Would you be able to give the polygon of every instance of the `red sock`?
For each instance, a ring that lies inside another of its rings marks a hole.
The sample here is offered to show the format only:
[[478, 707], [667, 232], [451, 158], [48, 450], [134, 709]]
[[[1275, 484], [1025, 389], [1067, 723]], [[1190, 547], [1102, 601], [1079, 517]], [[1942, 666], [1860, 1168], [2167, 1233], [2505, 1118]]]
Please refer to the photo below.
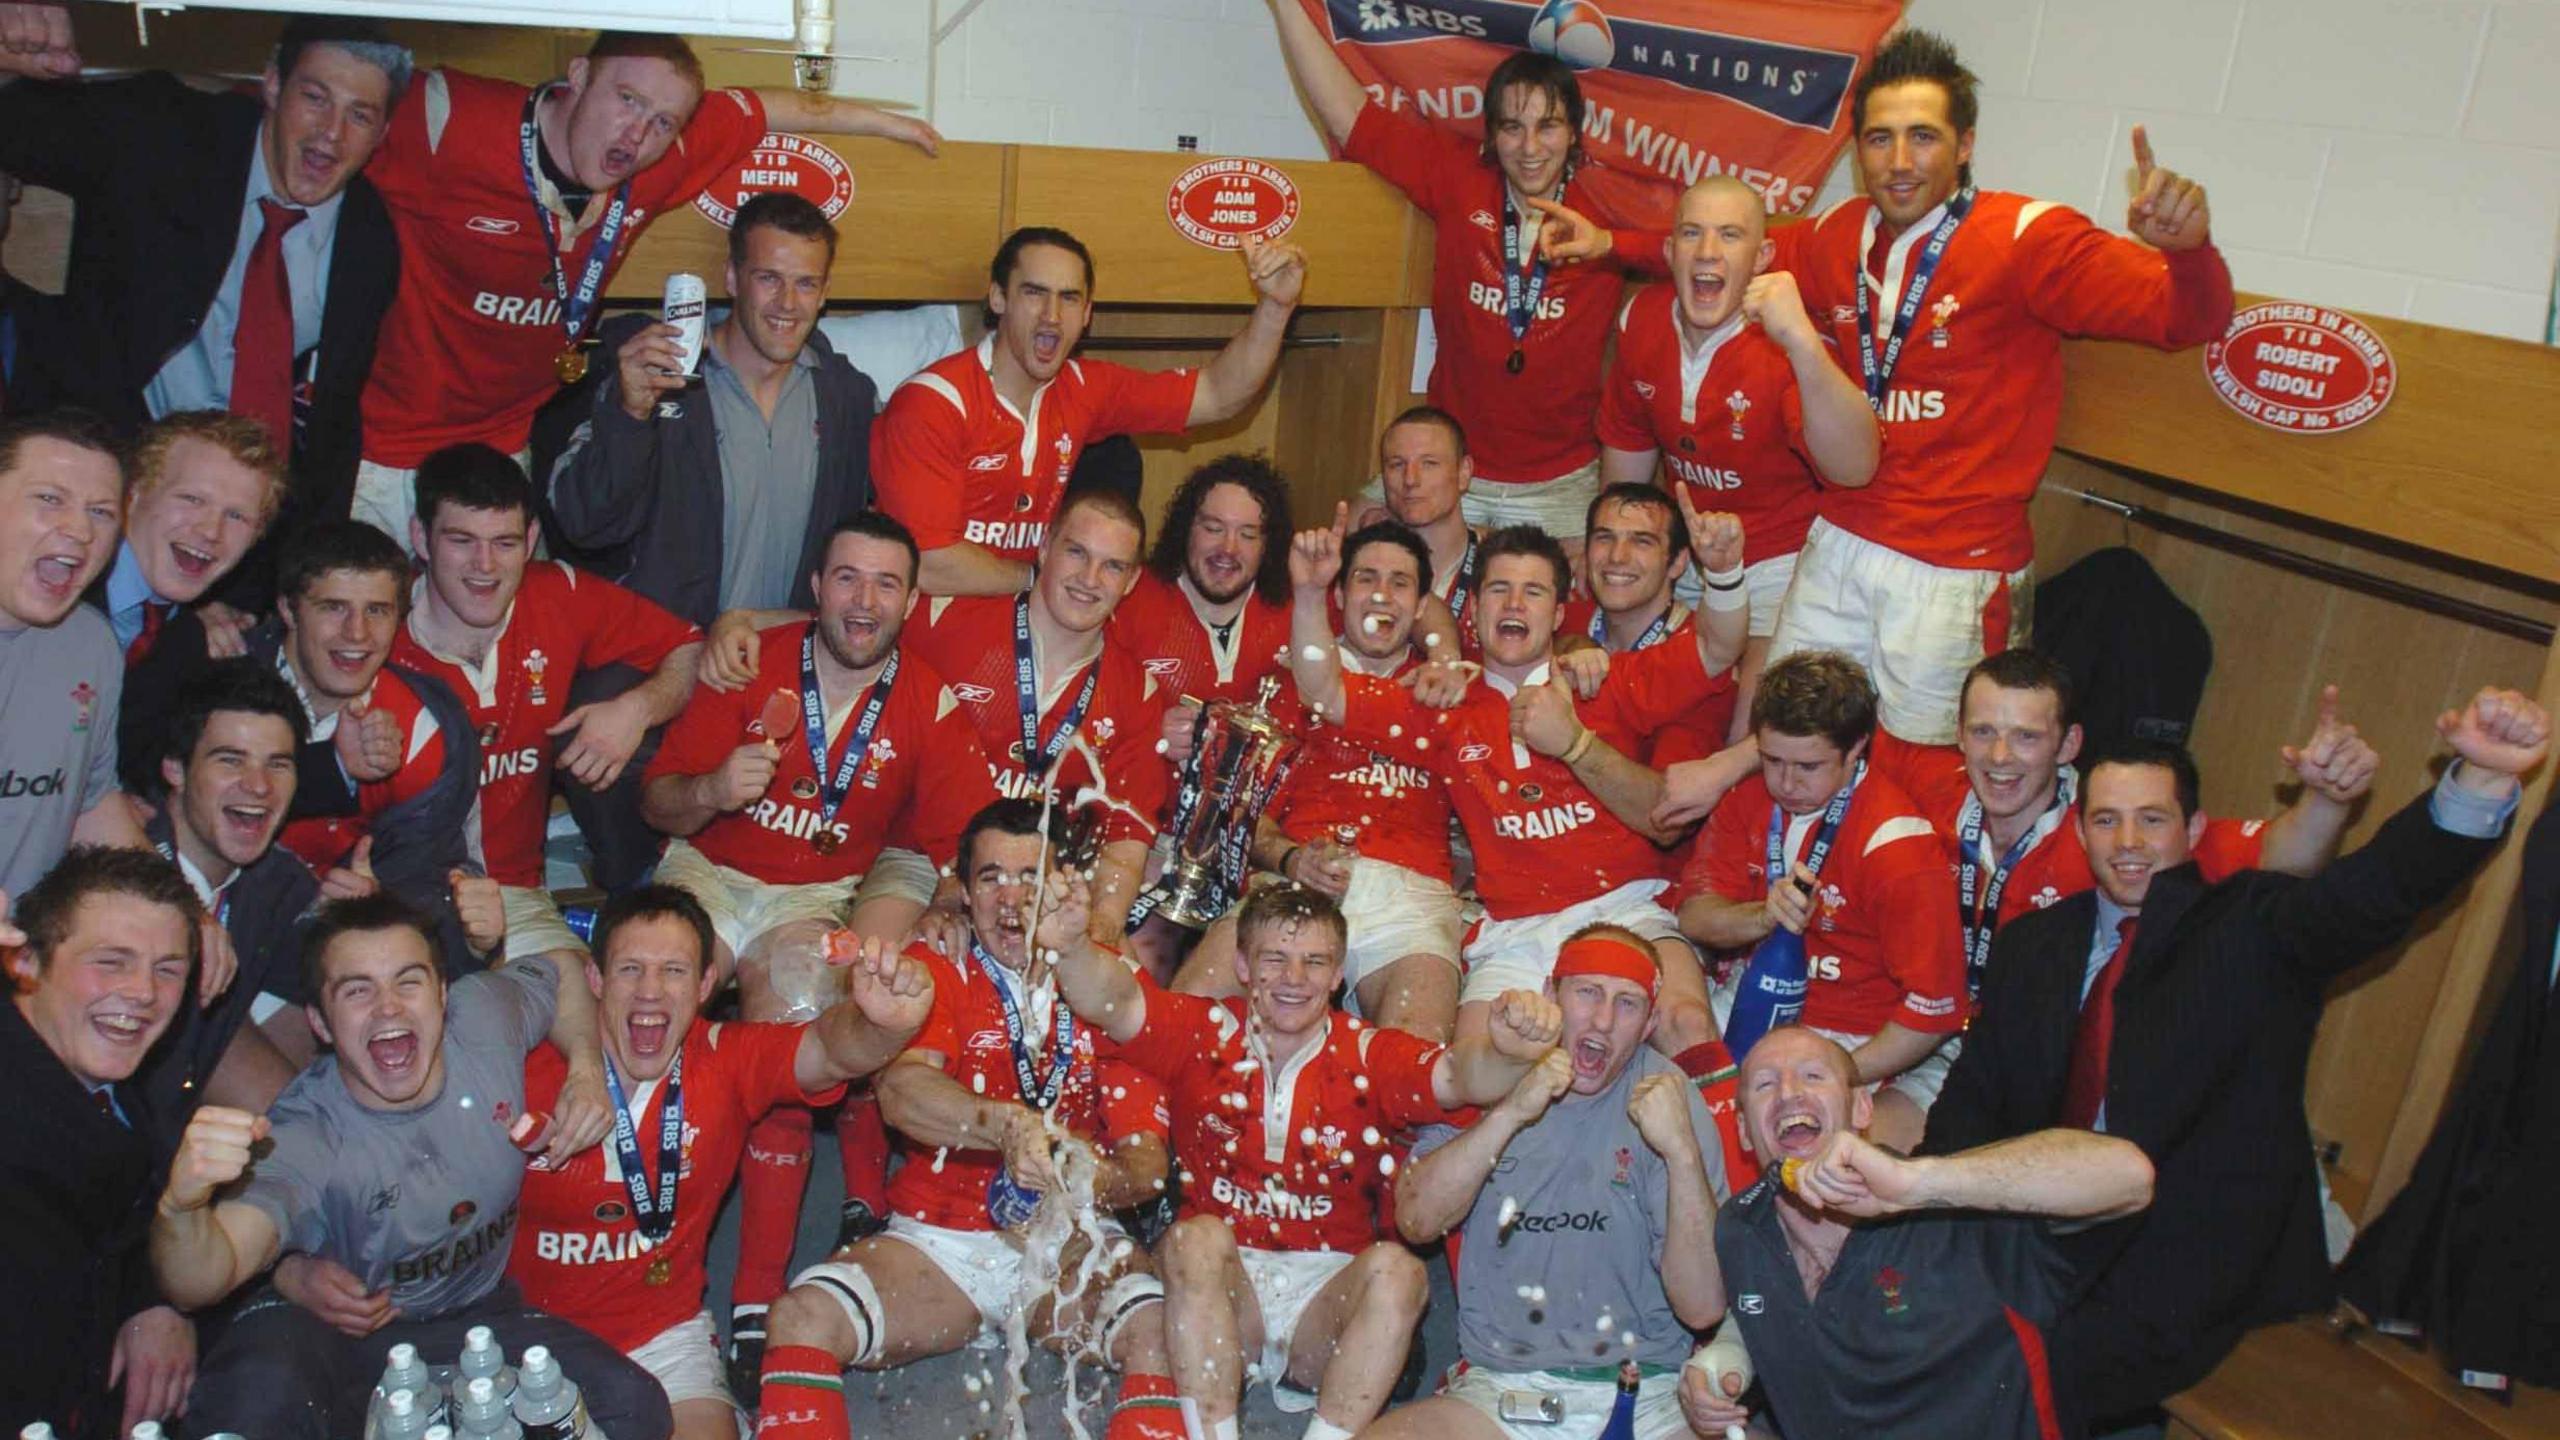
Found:
[[804, 1346], [776, 1346], [765, 1352], [761, 1374], [761, 1412], [756, 1431], [757, 1440], [851, 1440], [852, 1431], [843, 1392], [842, 1367], [835, 1357], [822, 1348]]
[[1175, 1381], [1167, 1375], [1128, 1374], [1121, 1383], [1118, 1399], [1102, 1440], [1186, 1440]]
[[876, 1095], [867, 1088], [848, 1093], [837, 1113], [836, 1130], [847, 1198], [864, 1202], [875, 1216], [887, 1216], [886, 1175], [890, 1146]]
[[750, 1128], [742, 1164], [740, 1245], [732, 1305], [766, 1305], [783, 1290], [798, 1229], [799, 1212], [806, 1186], [813, 1125], [811, 1113], [805, 1106], [785, 1105], [772, 1110]]
[[1674, 1060], [1683, 1073], [1695, 1081], [1723, 1142], [1729, 1191], [1738, 1194], [1758, 1179], [1759, 1165], [1742, 1140], [1738, 1109], [1738, 1067], [1722, 1041], [1705, 1041], [1684, 1051]]

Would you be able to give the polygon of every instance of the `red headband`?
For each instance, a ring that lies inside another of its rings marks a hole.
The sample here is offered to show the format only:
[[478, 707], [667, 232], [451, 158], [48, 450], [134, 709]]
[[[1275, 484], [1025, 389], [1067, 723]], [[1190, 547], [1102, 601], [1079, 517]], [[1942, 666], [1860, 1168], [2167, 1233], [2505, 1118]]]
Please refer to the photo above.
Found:
[[1558, 981], [1577, 975], [1602, 975], [1626, 980], [1643, 988], [1649, 1002], [1655, 997], [1659, 976], [1658, 964], [1651, 950], [1614, 935], [1600, 934], [1571, 939], [1561, 949], [1551, 975]]

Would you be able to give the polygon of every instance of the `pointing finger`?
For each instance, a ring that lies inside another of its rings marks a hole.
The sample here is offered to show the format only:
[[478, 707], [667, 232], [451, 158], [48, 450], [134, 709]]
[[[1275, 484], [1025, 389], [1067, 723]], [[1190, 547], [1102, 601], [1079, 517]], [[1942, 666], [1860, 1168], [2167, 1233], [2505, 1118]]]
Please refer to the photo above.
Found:
[[2146, 127], [2140, 124], [2132, 126], [2131, 134], [2133, 153], [2138, 175], [2147, 180], [2156, 166]]

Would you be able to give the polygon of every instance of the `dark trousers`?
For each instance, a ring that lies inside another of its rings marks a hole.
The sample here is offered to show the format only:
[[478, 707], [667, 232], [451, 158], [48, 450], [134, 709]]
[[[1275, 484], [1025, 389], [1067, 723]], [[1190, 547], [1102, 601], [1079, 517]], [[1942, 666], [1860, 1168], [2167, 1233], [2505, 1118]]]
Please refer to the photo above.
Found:
[[[664, 727], [651, 729], [614, 784], [599, 792], [562, 772], [555, 779], [555, 793], [562, 796], [588, 844], [593, 882], [608, 893], [620, 893], [642, 883], [658, 861], [665, 841], [641, 818], [640, 801], [643, 771], [658, 749]], [[568, 703], [574, 708], [615, 698], [639, 684], [646, 676], [633, 667], [617, 665], [579, 674], [572, 684]]]
[[526, 1305], [511, 1283], [469, 1307], [428, 1320], [397, 1319], [362, 1339], [348, 1336], [270, 1291], [250, 1300], [224, 1326], [201, 1360], [185, 1423], [191, 1437], [230, 1432], [260, 1440], [350, 1440], [362, 1434], [368, 1403], [392, 1345], [406, 1341], [429, 1366], [452, 1366], [472, 1325], [489, 1325], [511, 1366], [530, 1344], [549, 1346], [567, 1378], [581, 1388], [592, 1419], [613, 1440], [668, 1440], [672, 1429], [670, 1405], [658, 1381], [609, 1344], [578, 1327]]

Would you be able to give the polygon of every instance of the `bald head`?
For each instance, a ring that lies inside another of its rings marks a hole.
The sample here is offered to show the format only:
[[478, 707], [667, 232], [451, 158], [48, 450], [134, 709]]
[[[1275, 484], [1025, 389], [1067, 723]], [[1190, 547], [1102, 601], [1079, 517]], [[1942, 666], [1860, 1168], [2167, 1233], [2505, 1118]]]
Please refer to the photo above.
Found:
[[1700, 180], [1682, 193], [1665, 251], [1682, 320], [1694, 331], [1704, 332], [1726, 323], [1740, 308], [1749, 282], [1771, 260], [1772, 248], [1767, 241], [1767, 210], [1761, 194], [1732, 175], [1719, 175]]
[[1828, 1135], [1839, 1129], [1862, 1133], [1872, 1118], [1871, 1099], [1859, 1085], [1855, 1062], [1846, 1048], [1802, 1025], [1773, 1028], [1752, 1047], [1740, 1065], [1740, 1107], [1745, 1133], [1764, 1166], [1786, 1158], [1808, 1158], [1820, 1152]]

